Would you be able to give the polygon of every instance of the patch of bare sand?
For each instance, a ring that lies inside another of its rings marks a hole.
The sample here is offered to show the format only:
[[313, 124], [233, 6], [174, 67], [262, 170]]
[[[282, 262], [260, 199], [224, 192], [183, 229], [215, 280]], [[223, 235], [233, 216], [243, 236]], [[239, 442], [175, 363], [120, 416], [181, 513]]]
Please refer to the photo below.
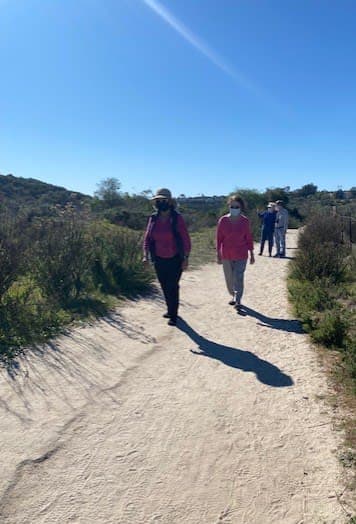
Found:
[[[184, 275], [181, 288], [183, 319], [177, 328], [168, 327], [161, 315], [164, 311], [162, 300], [144, 299], [126, 305], [111, 318], [74, 330], [37, 354], [29, 354], [20, 361], [20, 369], [12, 376], [2, 373], [0, 388], [1, 459], [2, 473], [0, 480], [0, 515], [2, 524], [48, 524], [52, 523], [101, 524], [317, 524], [342, 524], [348, 521], [342, 501], [341, 471], [335, 454], [341, 437], [333, 430], [331, 413], [317, 398], [327, 392], [326, 381], [307, 338], [289, 312], [285, 280], [288, 261], [257, 256], [256, 264], [247, 268], [244, 302], [248, 307], [246, 316], [238, 316], [228, 302], [221, 267], [212, 265]], [[288, 234], [289, 256], [294, 254], [295, 232]]]

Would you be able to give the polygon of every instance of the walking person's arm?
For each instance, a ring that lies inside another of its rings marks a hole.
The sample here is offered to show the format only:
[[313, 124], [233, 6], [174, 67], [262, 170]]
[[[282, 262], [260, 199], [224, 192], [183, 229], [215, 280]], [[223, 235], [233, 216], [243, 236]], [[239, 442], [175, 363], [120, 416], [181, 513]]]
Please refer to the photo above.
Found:
[[224, 236], [222, 219], [220, 217], [220, 219], [217, 226], [216, 235], [216, 244], [217, 262], [218, 264], [222, 264], [221, 255], [221, 249], [223, 241]]
[[285, 224], [284, 233], [286, 234], [288, 228], [288, 224], [289, 214], [287, 210], [285, 210]]
[[247, 247], [249, 252], [250, 258], [250, 264], [254, 264], [255, 263], [254, 250], [254, 243], [253, 238], [250, 227], [249, 220], [247, 223], [246, 235]]
[[183, 215], [178, 215], [177, 222], [177, 228], [178, 232], [180, 235], [182, 240], [184, 253], [184, 258], [182, 262], [182, 270], [185, 271], [188, 267], [188, 262], [191, 249], [191, 240], [184, 220], [182, 216]]
[[142, 261], [145, 267], [148, 267], [149, 263], [149, 249], [150, 235], [152, 218], [150, 217], [148, 221], [143, 241], [143, 256]]

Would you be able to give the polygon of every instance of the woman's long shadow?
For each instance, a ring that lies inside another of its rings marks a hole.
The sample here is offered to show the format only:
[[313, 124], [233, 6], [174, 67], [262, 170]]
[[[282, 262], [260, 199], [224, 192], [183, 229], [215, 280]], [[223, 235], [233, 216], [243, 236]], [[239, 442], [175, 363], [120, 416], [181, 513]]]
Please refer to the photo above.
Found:
[[276, 366], [258, 357], [249, 351], [239, 349], [219, 344], [209, 340], [198, 334], [187, 322], [180, 318], [177, 324], [178, 328], [189, 336], [199, 347], [201, 351], [190, 350], [194, 354], [212, 358], [220, 361], [226, 365], [243, 371], [256, 373], [255, 374], [259, 381], [267, 385], [275, 387], [291, 387], [294, 383], [291, 377], [283, 372]]
[[280, 330], [293, 333], [302, 334], [304, 333], [301, 323], [297, 320], [293, 319], [292, 320], [276, 318], [269, 317], [255, 310], [243, 305], [242, 308], [242, 313], [249, 316], [253, 317], [260, 321], [259, 325], [272, 328], [273, 329]]

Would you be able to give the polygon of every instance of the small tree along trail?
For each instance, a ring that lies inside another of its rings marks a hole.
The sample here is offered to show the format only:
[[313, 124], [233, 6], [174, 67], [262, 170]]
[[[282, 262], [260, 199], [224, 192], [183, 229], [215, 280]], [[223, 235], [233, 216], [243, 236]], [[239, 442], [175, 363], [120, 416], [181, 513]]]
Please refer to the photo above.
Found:
[[[341, 435], [333, 430], [330, 409], [321, 399], [328, 390], [314, 351], [289, 310], [286, 287], [287, 259], [257, 257], [256, 265], [247, 267], [243, 302], [247, 307], [247, 316], [239, 316], [229, 304], [221, 266], [212, 265], [184, 274], [181, 289], [181, 321], [177, 328], [169, 327], [161, 316], [165, 308], [159, 296], [127, 303], [110, 318], [76, 328], [41, 351], [28, 353], [11, 375], [2, 370], [0, 388], [1, 457], [0, 498], [0, 523], [5, 524], [177, 524], [286, 524], [345, 523], [347, 518], [339, 496], [342, 491], [339, 466], [336, 455]], [[297, 233], [290, 231], [288, 235], [288, 255], [293, 256]]]

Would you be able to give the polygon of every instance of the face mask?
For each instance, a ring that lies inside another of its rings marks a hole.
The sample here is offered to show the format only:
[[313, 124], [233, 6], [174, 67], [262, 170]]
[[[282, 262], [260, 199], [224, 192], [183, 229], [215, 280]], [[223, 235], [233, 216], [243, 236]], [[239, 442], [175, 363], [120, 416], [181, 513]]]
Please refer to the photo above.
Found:
[[155, 206], [158, 211], [165, 211], [169, 210], [169, 203], [165, 201], [160, 201], [162, 202], [157, 202], [156, 201]]
[[239, 216], [241, 212], [241, 209], [240, 208], [236, 208], [230, 207], [230, 215], [233, 216]]

